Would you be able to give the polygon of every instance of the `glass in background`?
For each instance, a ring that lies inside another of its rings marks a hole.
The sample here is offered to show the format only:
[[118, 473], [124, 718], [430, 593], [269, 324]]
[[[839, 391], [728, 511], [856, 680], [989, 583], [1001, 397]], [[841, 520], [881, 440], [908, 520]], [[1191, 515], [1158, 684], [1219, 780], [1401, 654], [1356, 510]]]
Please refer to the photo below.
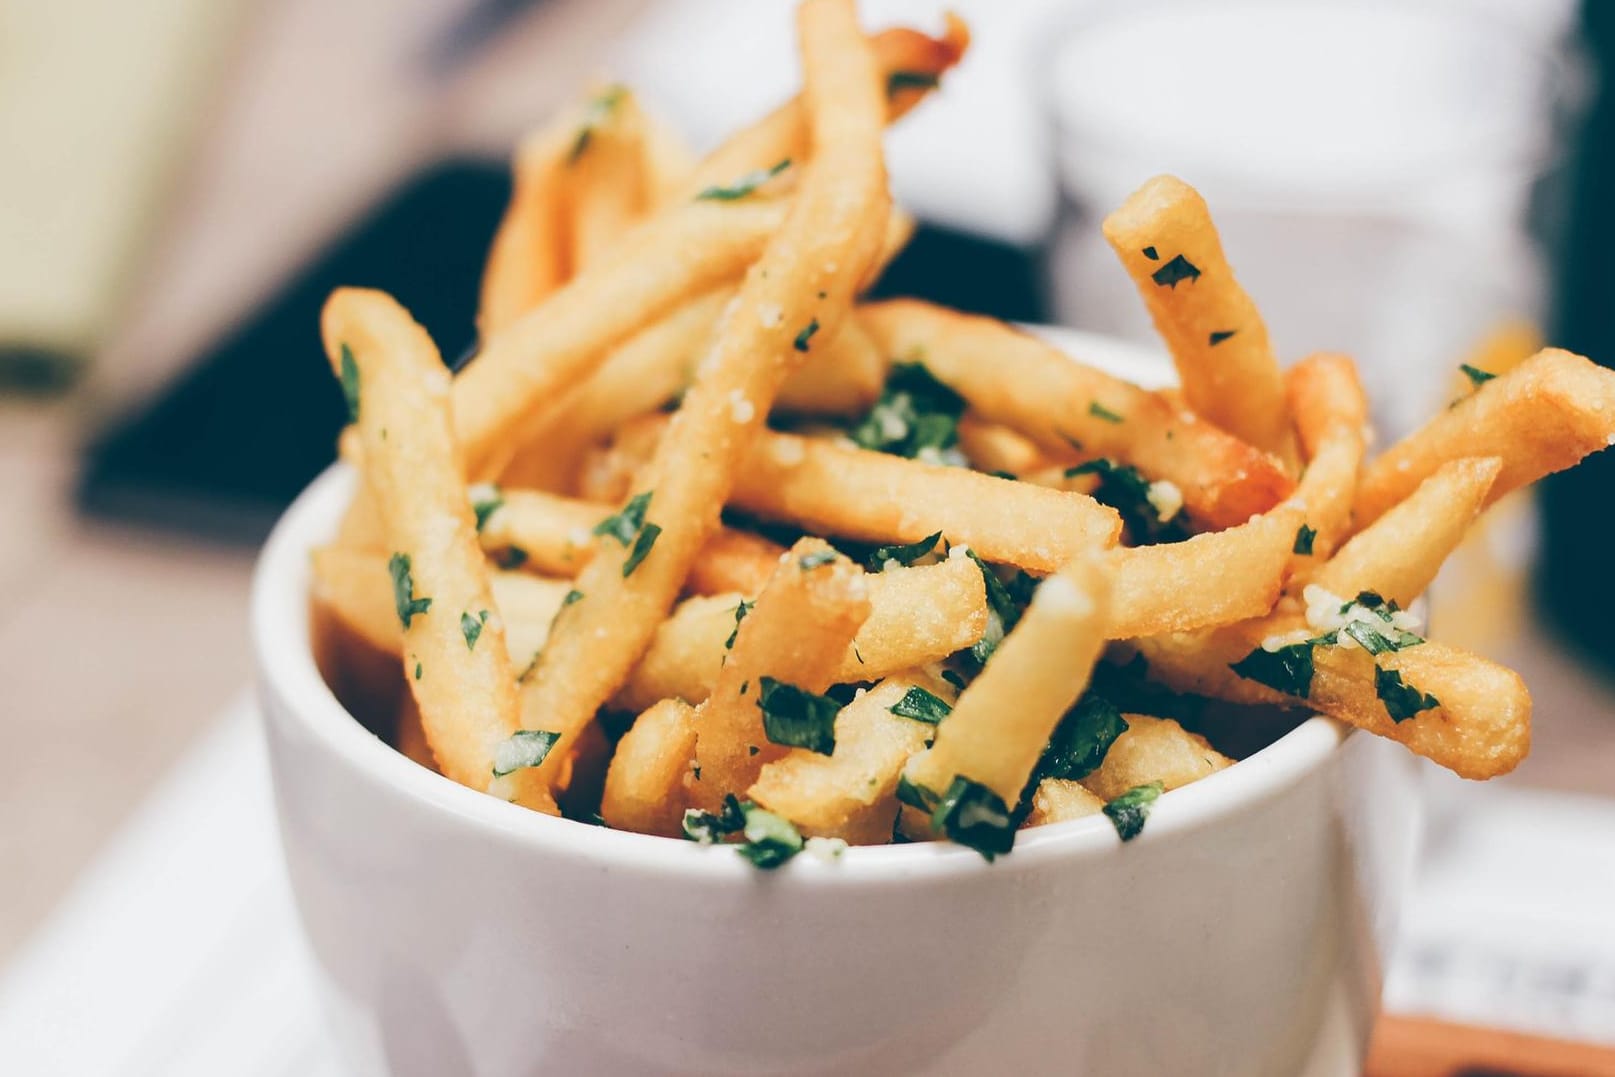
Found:
[[1098, 229], [1104, 215], [1151, 175], [1170, 171], [1198, 187], [1210, 203], [1232, 266], [1266, 318], [1282, 362], [1318, 350], [1345, 351], [1359, 360], [1384, 436], [1405, 432], [1451, 398], [1453, 369], [1500, 321], [1524, 318], [1539, 325], [1551, 301], [1552, 248], [1562, 229], [1562, 164], [1579, 91], [1578, 66], [1547, 43], [1483, 9], [1385, 2], [1249, 0], [1212, 3], [1184, 1], [1099, 9], [1065, 27], [1048, 56], [1049, 90], [1064, 208], [1050, 256], [1050, 292], [1060, 322], [1152, 341], [1147, 314]]

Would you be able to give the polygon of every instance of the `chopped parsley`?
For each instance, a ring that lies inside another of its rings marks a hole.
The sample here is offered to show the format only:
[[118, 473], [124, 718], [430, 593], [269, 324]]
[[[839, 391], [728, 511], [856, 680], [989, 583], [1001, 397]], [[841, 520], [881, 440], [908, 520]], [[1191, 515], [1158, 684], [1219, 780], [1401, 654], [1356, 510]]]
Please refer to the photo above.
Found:
[[1362, 591], [1353, 599], [1341, 605], [1339, 614], [1351, 616], [1356, 609], [1369, 612], [1380, 624], [1353, 617], [1339, 630], [1372, 655], [1397, 651], [1425, 643], [1424, 638], [1395, 624], [1395, 614], [1400, 611], [1397, 604], [1372, 591]]
[[894, 70], [887, 75], [887, 93], [889, 97], [905, 90], [917, 90], [924, 91], [936, 88], [939, 84], [939, 75], [930, 72], [906, 70]]
[[360, 373], [352, 351], [346, 343], [341, 343], [340, 348], [340, 382], [348, 410], [350, 422], [357, 422], [359, 417], [360, 401]]
[[1293, 547], [1293, 553], [1300, 555], [1312, 555], [1317, 534], [1317, 530], [1307, 525], [1303, 524], [1298, 530]]
[[410, 555], [394, 552], [389, 561], [389, 570], [393, 585], [396, 611], [403, 628], [408, 629], [414, 615], [427, 613], [432, 603], [432, 598], [415, 598], [413, 591], [412, 566]]
[[888, 709], [892, 714], [934, 725], [938, 724], [951, 713], [952, 706], [938, 696], [919, 686], [911, 686], [900, 700]]
[[513, 570], [519, 568], [528, 561], [529, 555], [526, 550], [518, 546], [511, 546], [498, 551], [494, 559], [499, 568], [506, 570]]
[[896, 798], [900, 803], [910, 806], [928, 814], [934, 811], [939, 799], [934, 792], [924, 786], [911, 782], [904, 773], [900, 773], [896, 789]]
[[1000, 796], [985, 786], [961, 775], [956, 778], [938, 801], [932, 816], [932, 827], [954, 841], [974, 849], [990, 862], [998, 855], [1010, 852], [1014, 844], [1017, 822], [1014, 814]]
[[818, 331], [820, 326], [816, 317], [794, 337], [793, 345], [796, 351], [806, 353], [809, 349], [809, 342]]
[[727, 794], [719, 814], [691, 808], [684, 813], [682, 827], [685, 837], [703, 844], [716, 844], [738, 834], [743, 840], [737, 844], [737, 851], [759, 869], [769, 870], [780, 866], [802, 851], [804, 842], [800, 834], [789, 821], [750, 802], [741, 802], [732, 794]]
[[835, 745], [835, 718], [841, 708], [837, 700], [825, 695], [817, 695], [791, 684], [765, 676], [760, 679], [758, 700], [766, 736], [772, 743], [792, 747], [799, 747], [824, 755], [832, 755]]
[[1192, 282], [1201, 275], [1201, 270], [1185, 258], [1182, 254], [1178, 254], [1153, 273], [1152, 280], [1158, 285], [1175, 289], [1176, 284], [1186, 280]]
[[979, 641], [965, 652], [978, 667], [984, 666], [1003, 638], [1018, 622], [1036, 587], [1038, 581], [1023, 571], [1017, 571], [1008, 584], [984, 561], [972, 549], [968, 555], [982, 573], [989, 610], [989, 622], [987, 630]]
[[[739, 627], [747, 615], [755, 607], [755, 602], [742, 599], [734, 610], [734, 627], [724, 644], [725, 650], [732, 650], [738, 636]], [[744, 685], [741, 693], [744, 694]]]
[[880, 397], [865, 416], [850, 432], [851, 439], [862, 448], [910, 458], [926, 453], [940, 453], [954, 449], [958, 441], [958, 422], [965, 409], [964, 399], [932, 375], [922, 363], [895, 363], [892, 368]]
[[1114, 741], [1129, 728], [1119, 709], [1106, 697], [1090, 692], [1084, 694], [1062, 718], [1043, 753], [1032, 781], [1033, 788], [1043, 778], [1078, 780], [1090, 774], [1100, 766]]
[[1181, 507], [1164, 521], [1151, 496], [1152, 484], [1134, 467], [1102, 457], [1081, 463], [1064, 471], [1067, 478], [1088, 474], [1098, 475], [1099, 483], [1093, 494], [1094, 499], [1117, 510], [1122, 517], [1134, 542], [1140, 544], [1179, 541], [1188, 536], [1182, 523]]
[[743, 175], [729, 185], [716, 185], [707, 187], [696, 196], [697, 200], [733, 201], [741, 199], [753, 193], [760, 187], [789, 167], [792, 163], [790, 158], [784, 158], [770, 168], [754, 170]]
[[1212, 331], [1209, 335], [1209, 346], [1215, 347], [1230, 338], [1236, 334], [1237, 330], [1223, 330], [1219, 331]]
[[1155, 247], [1152, 245], [1142, 248], [1141, 252], [1144, 256], [1153, 261], [1159, 260], [1159, 256]]
[[569, 165], [575, 163], [586, 151], [592, 139], [595, 129], [608, 120], [615, 109], [627, 95], [627, 89], [620, 85], [613, 85], [592, 99], [586, 108], [584, 117], [568, 155], [567, 161]]
[[562, 609], [582, 600], [585, 596], [583, 592], [576, 589], [572, 589], [565, 595], [561, 604]]
[[463, 612], [460, 619], [460, 627], [467, 644], [468, 650], [473, 650], [490, 615], [489, 610], [482, 610], [479, 615], [474, 616], [468, 612]]
[[968, 683], [962, 675], [953, 670], [945, 670], [941, 672], [942, 679], [951, 685], [958, 691], [962, 692], [966, 688]]
[[1419, 712], [1441, 706], [1439, 700], [1404, 682], [1399, 671], [1376, 667], [1375, 676], [1376, 694], [1386, 708], [1388, 714], [1397, 724], [1413, 717]]
[[651, 550], [662, 531], [659, 525], [646, 522], [640, 530], [631, 550], [622, 567], [621, 574], [625, 578], [631, 575]]
[[942, 538], [943, 533], [938, 531], [916, 542], [909, 544], [877, 547], [870, 556], [867, 563], [870, 571], [881, 571], [889, 561], [904, 567], [910, 567], [920, 559], [932, 553]]
[[1092, 401], [1089, 407], [1089, 414], [1108, 422], [1118, 424], [1124, 422], [1123, 416], [1105, 407], [1097, 401]]
[[1164, 783], [1157, 781], [1134, 787], [1104, 805], [1103, 812], [1112, 822], [1120, 839], [1124, 842], [1131, 841], [1141, 833], [1153, 804], [1164, 791]]
[[632, 497], [621, 511], [599, 522], [591, 531], [595, 536], [608, 536], [615, 539], [624, 547], [629, 547], [633, 543], [644, 524], [646, 513], [654, 491], [646, 491]]
[[495, 777], [503, 777], [520, 769], [536, 767], [542, 764], [560, 737], [559, 733], [541, 730], [519, 730], [498, 745], [493, 756], [492, 773]]
[[1230, 664], [1230, 669], [1240, 677], [1261, 683], [1282, 693], [1308, 699], [1315, 672], [1314, 648], [1319, 645], [1327, 645], [1335, 642], [1334, 634], [1285, 645], [1272, 651], [1260, 646], [1238, 662]]
[[799, 566], [802, 571], [808, 571], [834, 562], [839, 554], [833, 549], [815, 550], [799, 559]]
[[417, 682], [421, 679], [423, 672], [423, 666], [419, 659], [416, 659], [414, 667], [414, 678]]
[[480, 534], [491, 515], [504, 505], [505, 501], [502, 493], [497, 486], [490, 484], [478, 484], [470, 488], [469, 493], [472, 508], [475, 518], [476, 529]]
[[1493, 373], [1466, 363], [1460, 365], [1460, 369], [1466, 376], [1474, 387], [1478, 388], [1486, 382], [1497, 377]]

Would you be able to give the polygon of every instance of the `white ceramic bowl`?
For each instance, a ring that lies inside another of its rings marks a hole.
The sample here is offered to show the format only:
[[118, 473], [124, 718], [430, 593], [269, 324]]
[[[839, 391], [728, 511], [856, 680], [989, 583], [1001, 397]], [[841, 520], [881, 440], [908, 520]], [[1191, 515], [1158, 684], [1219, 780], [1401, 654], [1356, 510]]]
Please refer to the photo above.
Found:
[[[281, 830], [292, 882], [341, 1047], [354, 1074], [1095, 1074], [1355, 1074], [1378, 1003], [1381, 967], [1414, 848], [1418, 813], [1411, 758], [1397, 746], [1315, 717], [1235, 766], [1160, 798], [1141, 837], [1123, 846], [1103, 816], [1022, 832], [1013, 853], [989, 865], [970, 849], [944, 844], [855, 848], [833, 863], [802, 856], [774, 873], [757, 872], [731, 849], [618, 832], [533, 813], [456, 785], [397, 754], [345, 712], [318, 671], [308, 598], [310, 549], [331, 538], [352, 483], [342, 467], [326, 472], [288, 511], [264, 549], [253, 588], [253, 636]], [[1117, 363], [1114, 345], [1074, 334], [1073, 350]]]

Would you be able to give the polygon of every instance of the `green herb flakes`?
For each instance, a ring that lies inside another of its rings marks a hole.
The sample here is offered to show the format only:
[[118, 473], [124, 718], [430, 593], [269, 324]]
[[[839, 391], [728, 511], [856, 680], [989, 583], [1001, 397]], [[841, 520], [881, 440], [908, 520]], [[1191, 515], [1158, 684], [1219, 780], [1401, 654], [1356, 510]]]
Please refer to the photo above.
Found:
[[1312, 556], [1317, 530], [1307, 525], [1303, 524], [1298, 530], [1293, 547], [1293, 552], [1298, 555]]
[[650, 552], [662, 530], [658, 524], [646, 523], [640, 530], [629, 554], [623, 563], [621, 573], [624, 578], [629, 577]]
[[1234, 330], [1211, 331], [1208, 340], [1209, 346], [1214, 347], [1234, 336], [1238, 331]]
[[586, 108], [583, 121], [580, 126], [566, 160], [569, 165], [581, 158], [589, 146], [596, 128], [607, 121], [616, 108], [628, 94], [626, 87], [619, 85], [612, 85], [591, 100]]
[[1151, 275], [1155, 284], [1175, 289], [1176, 284], [1185, 281], [1195, 281], [1201, 274], [1201, 270], [1179, 253]]
[[916, 542], [909, 544], [877, 547], [868, 559], [867, 564], [870, 571], [882, 571], [888, 563], [895, 563], [903, 567], [910, 567], [922, 558], [929, 555], [935, 550], [943, 535], [940, 530]]
[[889, 97], [905, 90], [916, 90], [925, 91], [936, 88], [939, 84], [939, 75], [930, 72], [903, 70], [897, 70], [889, 73], [887, 77], [887, 93]]
[[939, 800], [932, 816], [932, 827], [954, 841], [974, 849], [989, 861], [1012, 850], [1015, 838], [1016, 818], [1001, 797], [986, 787], [963, 776], [958, 776]]
[[394, 553], [389, 560], [389, 570], [393, 585], [396, 612], [403, 627], [408, 630], [413, 616], [426, 613], [432, 605], [431, 597], [415, 598], [413, 591], [412, 567], [410, 555], [402, 553]]
[[696, 196], [697, 200], [733, 201], [747, 197], [790, 166], [792, 162], [789, 158], [784, 158], [770, 168], [753, 170], [740, 177], [729, 185], [708, 186]]
[[1272, 651], [1260, 646], [1243, 659], [1229, 666], [1240, 677], [1258, 682], [1283, 693], [1301, 698], [1308, 698], [1315, 671], [1314, 660], [1314, 648], [1321, 644], [1333, 644], [1336, 638], [1330, 635], [1278, 647]]
[[1129, 728], [1119, 709], [1108, 699], [1092, 692], [1084, 694], [1060, 720], [1040, 760], [1032, 784], [1044, 778], [1075, 780], [1088, 776], [1101, 765], [1112, 744]]
[[1460, 368], [1474, 387], [1478, 388], [1486, 382], [1494, 379], [1497, 375], [1469, 364], [1461, 364]]
[[359, 417], [360, 405], [360, 373], [352, 351], [346, 343], [341, 343], [340, 348], [340, 384], [347, 406], [350, 422], [356, 423]]
[[1159, 256], [1157, 250], [1153, 245], [1142, 248], [1141, 253], [1147, 258], [1152, 261], [1159, 261]]
[[1132, 841], [1143, 831], [1146, 820], [1154, 803], [1164, 791], [1164, 784], [1158, 781], [1134, 787], [1104, 805], [1103, 812], [1111, 820], [1120, 839], [1124, 842]]
[[796, 351], [806, 353], [809, 349], [809, 342], [818, 331], [820, 326], [816, 317], [796, 335], [793, 341], [793, 346]]
[[747, 615], [755, 607], [755, 602], [742, 599], [734, 610], [734, 627], [724, 644], [725, 650], [732, 650], [738, 636], [739, 627]]
[[1124, 422], [1123, 416], [1105, 407], [1097, 401], [1092, 401], [1089, 407], [1089, 414], [1108, 422], [1118, 424]]
[[475, 646], [490, 615], [488, 610], [482, 610], [476, 617], [467, 612], [463, 612], [460, 619], [460, 626], [467, 645], [468, 650], [474, 651]]
[[725, 797], [719, 814], [689, 808], [681, 821], [685, 838], [704, 844], [716, 844], [737, 835], [742, 839], [736, 846], [738, 852], [758, 868], [768, 870], [780, 866], [802, 851], [804, 843], [800, 834], [789, 821], [750, 802], [740, 802], [732, 793]]
[[542, 764], [560, 737], [559, 733], [541, 730], [519, 730], [504, 741], [495, 749], [492, 772], [495, 777], [504, 777], [520, 769], [536, 767]]
[[1438, 699], [1404, 682], [1399, 671], [1376, 667], [1375, 676], [1376, 694], [1386, 708], [1388, 715], [1397, 723], [1410, 719], [1421, 711], [1435, 708], [1441, 705]]
[[895, 363], [892, 368], [880, 397], [864, 418], [850, 430], [850, 438], [862, 448], [910, 458], [948, 453], [958, 445], [958, 422], [966, 407], [963, 398], [933, 376], [922, 363]]
[[476, 530], [480, 533], [493, 513], [503, 506], [505, 502], [502, 493], [497, 486], [485, 483], [472, 486], [468, 491], [475, 520]]
[[619, 512], [603, 520], [592, 529], [592, 533], [597, 536], [609, 536], [625, 547], [631, 546], [644, 524], [646, 513], [654, 491], [646, 491], [632, 497]]
[[812, 551], [798, 560], [801, 571], [807, 571], [833, 563], [838, 555], [834, 549], [826, 549]]
[[832, 755], [835, 745], [835, 718], [841, 707], [836, 700], [825, 695], [817, 695], [785, 682], [765, 676], [760, 678], [758, 702], [766, 735], [772, 743], [792, 747], [799, 747], [824, 755]]
[[938, 724], [951, 713], [952, 706], [941, 698], [919, 686], [911, 686], [900, 700], [888, 709], [892, 714], [934, 725]]

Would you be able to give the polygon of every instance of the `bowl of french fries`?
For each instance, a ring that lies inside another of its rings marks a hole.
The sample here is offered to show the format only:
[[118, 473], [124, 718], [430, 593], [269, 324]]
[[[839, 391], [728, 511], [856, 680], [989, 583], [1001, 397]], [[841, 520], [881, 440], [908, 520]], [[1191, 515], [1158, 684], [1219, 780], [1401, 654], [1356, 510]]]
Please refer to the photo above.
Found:
[[1104, 221], [1104, 231], [1161, 332], [1164, 357], [1088, 334], [1016, 327], [917, 300], [864, 300], [913, 227], [887, 194], [882, 131], [937, 90], [968, 49], [966, 26], [864, 32], [848, 0], [806, 0], [797, 9], [802, 92], [698, 161], [622, 86], [599, 87], [517, 148], [513, 197], [486, 261], [474, 354], [456, 372], [395, 299], [360, 287], [333, 292], [319, 329], [351, 417], [338, 462], [291, 507], [265, 548], [254, 588], [253, 635], [290, 880], [355, 1073], [654, 1073], [1302, 1072], [1328, 1028], [1359, 1058], [1417, 829], [1416, 759], [1480, 780], [1509, 772], [1529, 750], [1530, 695], [1512, 670], [1426, 637], [1420, 596], [1490, 503], [1615, 441], [1615, 373], [1549, 348], [1505, 371], [1466, 367], [1466, 392], [1424, 426], [1375, 454], [1369, 404], [1350, 357], [1322, 351], [1281, 366], [1197, 191], [1173, 176], [1151, 179]]

